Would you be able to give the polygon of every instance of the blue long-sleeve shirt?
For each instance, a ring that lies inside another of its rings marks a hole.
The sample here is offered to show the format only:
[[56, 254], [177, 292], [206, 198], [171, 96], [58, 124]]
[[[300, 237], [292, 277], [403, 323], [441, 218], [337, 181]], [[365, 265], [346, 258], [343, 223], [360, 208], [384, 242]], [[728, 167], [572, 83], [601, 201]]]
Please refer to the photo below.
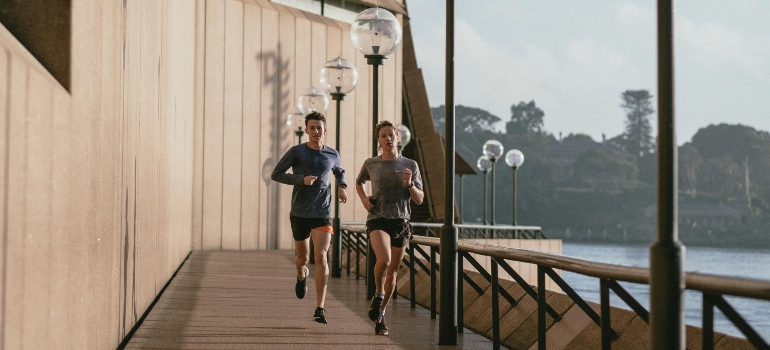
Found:
[[[331, 218], [331, 197], [330, 170], [335, 176], [341, 185], [346, 187], [344, 169], [342, 169], [338, 151], [324, 145], [321, 150], [314, 150], [304, 143], [292, 147], [284, 154], [272, 172], [271, 179], [280, 183], [294, 186], [292, 193], [292, 201], [290, 215], [305, 218]], [[304, 185], [304, 176], [318, 176], [311, 186]], [[287, 173], [288, 168], [292, 168], [292, 174]]]

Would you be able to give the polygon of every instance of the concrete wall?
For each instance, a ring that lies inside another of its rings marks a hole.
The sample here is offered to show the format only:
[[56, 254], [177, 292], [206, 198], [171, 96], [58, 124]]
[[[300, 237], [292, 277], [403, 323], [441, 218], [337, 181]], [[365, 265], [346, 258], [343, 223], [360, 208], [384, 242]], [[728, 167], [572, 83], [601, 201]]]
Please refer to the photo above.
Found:
[[[240, 249], [291, 248], [288, 215], [290, 188], [267, 181], [273, 165], [294, 141], [285, 124], [285, 115], [294, 107], [299, 91], [317, 83], [322, 63], [340, 54], [355, 61], [361, 73], [359, 88], [342, 103], [345, 135], [342, 145], [343, 163], [351, 179], [370, 152], [371, 122], [371, 70], [349, 41], [349, 25], [260, 0], [109, 0], [72, 0], [70, 90], [65, 89], [5, 27], [0, 26], [0, 220], [3, 226], [0, 241], [0, 349], [99, 349], [116, 347], [192, 249]], [[400, 51], [381, 68], [381, 116], [400, 121]], [[343, 220], [364, 220], [364, 209], [353, 201], [342, 207]], [[336, 127], [332, 117], [327, 143], [334, 144]], [[327, 114], [335, 116], [333, 104]]]
[[[195, 116], [196, 134], [195, 169], [193, 219], [193, 249], [289, 249], [293, 247], [288, 218], [290, 203], [291, 187], [269, 180], [272, 169], [280, 158], [298, 139], [286, 124], [286, 117], [296, 106], [302, 90], [312, 86], [320, 87], [320, 71], [325, 62], [340, 55], [354, 62], [359, 70], [358, 87], [341, 102], [342, 137], [340, 151], [349, 182], [353, 181], [365, 159], [371, 156], [372, 119], [372, 68], [366, 64], [366, 59], [354, 48], [350, 39], [350, 24], [337, 21], [267, 1], [228, 1], [206, 1], [203, 15], [198, 17], [200, 42], [198, 71], [203, 73], [198, 92], [204, 105], [197, 107]], [[380, 119], [401, 120], [401, 77], [402, 57], [400, 48], [380, 69]], [[347, 192], [352, 201], [341, 206], [342, 221], [365, 220], [366, 212], [357, 200], [352, 185]], [[336, 105], [331, 100], [327, 113], [327, 145], [334, 146], [336, 138]]]

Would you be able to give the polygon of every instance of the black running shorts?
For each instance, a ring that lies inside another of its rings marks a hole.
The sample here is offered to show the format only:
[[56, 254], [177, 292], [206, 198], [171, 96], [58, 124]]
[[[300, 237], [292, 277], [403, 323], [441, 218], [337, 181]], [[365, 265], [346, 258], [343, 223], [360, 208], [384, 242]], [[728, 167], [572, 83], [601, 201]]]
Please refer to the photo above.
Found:
[[414, 230], [409, 221], [405, 219], [385, 219], [380, 218], [367, 221], [366, 225], [367, 235], [373, 231], [378, 230], [386, 232], [391, 237], [391, 246], [394, 247], [402, 248], [407, 246], [413, 234]]
[[332, 218], [305, 218], [294, 216], [290, 216], [291, 227], [293, 235], [294, 241], [302, 241], [310, 237], [310, 231], [313, 229], [332, 225]]

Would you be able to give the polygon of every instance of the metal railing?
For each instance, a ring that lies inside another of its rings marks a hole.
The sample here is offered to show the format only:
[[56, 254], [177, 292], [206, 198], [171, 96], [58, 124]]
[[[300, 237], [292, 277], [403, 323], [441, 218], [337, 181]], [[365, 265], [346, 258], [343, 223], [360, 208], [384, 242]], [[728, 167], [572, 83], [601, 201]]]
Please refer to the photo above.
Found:
[[[522, 226], [500, 225], [492, 225], [456, 224], [458, 231], [458, 235], [460, 239], [548, 239], [539, 226]], [[438, 237], [438, 234], [443, 224], [435, 223], [412, 223], [417, 235], [432, 237]]]
[[[622, 300], [645, 322], [649, 324], [649, 312], [617, 282], [650, 284], [650, 269], [594, 262], [553, 254], [487, 244], [459, 241], [458, 246], [458, 270], [463, 272], [458, 281], [457, 318], [458, 332], [463, 332], [463, 280], [480, 295], [486, 293], [463, 269], [464, 260], [470, 263], [491, 286], [492, 316], [492, 341], [495, 349], [500, 349], [499, 297], [504, 298], [513, 308], [518, 302], [506, 290], [499, 288], [499, 268], [503, 269], [528, 295], [538, 302], [538, 349], [546, 349], [546, 314], [550, 315], [555, 323], [562, 318], [546, 301], [546, 275], [601, 329], [601, 349], [611, 349], [611, 342], [620, 335], [610, 327], [610, 289]], [[703, 293], [702, 341], [704, 350], [714, 349], [714, 307], [718, 308], [743, 334], [749, 343], [758, 349], [770, 349], [767, 343], [722, 296], [733, 296], [770, 301], [770, 281], [695, 273], [685, 273], [685, 289]], [[439, 238], [414, 235], [408, 250], [409, 258], [403, 261], [410, 271], [410, 290], [411, 308], [416, 307], [415, 274], [419, 268], [430, 276], [431, 295], [430, 300], [431, 318], [436, 319], [436, 277], [440, 267], [436, 256], [439, 248]], [[362, 223], [343, 223], [342, 234], [343, 245], [347, 252], [347, 275], [351, 270], [351, 253], [356, 255], [355, 267], [356, 279], [360, 276], [359, 262], [361, 254], [366, 255], [368, 240]], [[600, 297], [600, 313], [596, 312], [573, 288], [562, 279], [555, 269], [566, 271], [599, 279]], [[537, 265], [537, 288], [532, 288], [507, 262], [514, 261]], [[471, 253], [490, 257], [491, 267], [489, 273], [474, 259]], [[428, 224], [427, 228], [441, 227], [441, 225]], [[429, 252], [425, 251], [421, 246], [429, 246]]]

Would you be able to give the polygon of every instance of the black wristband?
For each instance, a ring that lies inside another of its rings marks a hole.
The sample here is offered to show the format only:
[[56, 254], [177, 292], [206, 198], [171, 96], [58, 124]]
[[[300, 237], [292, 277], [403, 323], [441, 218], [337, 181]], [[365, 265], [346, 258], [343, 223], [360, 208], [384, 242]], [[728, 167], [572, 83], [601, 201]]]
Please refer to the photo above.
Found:
[[415, 185], [411, 184], [405, 187], [410, 188], [414, 186]]
[[344, 189], [347, 189], [347, 185], [343, 183], [339, 184], [339, 188], [340, 187]]

